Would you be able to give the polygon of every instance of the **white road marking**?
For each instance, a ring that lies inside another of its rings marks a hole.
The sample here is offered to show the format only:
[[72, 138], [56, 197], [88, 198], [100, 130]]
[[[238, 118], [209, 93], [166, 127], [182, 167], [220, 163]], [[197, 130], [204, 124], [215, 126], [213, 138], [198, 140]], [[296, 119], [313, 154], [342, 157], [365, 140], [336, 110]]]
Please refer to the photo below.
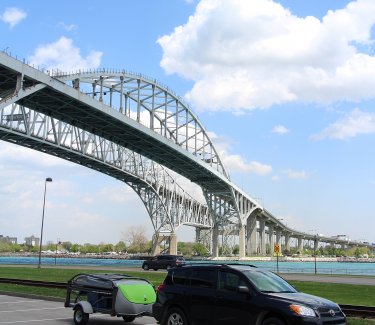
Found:
[[50, 310], [65, 309], [65, 307], [48, 307], [46, 308], [34, 308], [26, 309], [5, 311], [0, 311], [0, 313], [5, 313], [22, 312], [34, 311], [45, 310]]
[[0, 304], [4, 304], [17, 303], [28, 303], [41, 302], [45, 300], [21, 300], [19, 301], [10, 301], [0, 302]]
[[22, 323], [39, 322], [51, 321], [58, 320], [68, 320], [72, 318], [54, 318], [52, 319], [44, 319], [30, 320], [16, 321], [12, 321], [0, 322], [0, 324], [11, 324]]

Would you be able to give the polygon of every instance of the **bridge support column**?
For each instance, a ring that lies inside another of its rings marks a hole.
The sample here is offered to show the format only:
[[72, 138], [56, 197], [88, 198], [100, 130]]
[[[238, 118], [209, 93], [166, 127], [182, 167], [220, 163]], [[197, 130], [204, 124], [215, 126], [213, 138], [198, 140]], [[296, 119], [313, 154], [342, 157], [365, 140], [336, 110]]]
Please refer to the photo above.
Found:
[[245, 233], [245, 226], [241, 224], [239, 226], [239, 258], [241, 258], [245, 257], [246, 242]]
[[212, 230], [212, 255], [214, 258], [219, 256], [219, 244], [218, 246], [219, 238], [219, 230], [218, 225], [215, 225]]
[[266, 246], [265, 229], [265, 221], [264, 219], [260, 219], [259, 222], [259, 252], [262, 256], [266, 255]]
[[304, 237], [300, 236], [298, 238], [298, 251], [301, 255], [303, 252], [303, 238]]
[[159, 233], [155, 233], [153, 236], [152, 243], [153, 243], [152, 250], [152, 255], [154, 256], [160, 254], [160, 240]]
[[274, 227], [271, 223], [269, 226], [268, 224], [269, 236], [269, 255], [272, 256], [273, 256], [274, 246], [275, 243], [274, 238]]
[[314, 254], [316, 254], [318, 249], [319, 240], [320, 239], [316, 238], [314, 240], [314, 248], [313, 248], [314, 250]]
[[281, 243], [281, 239], [282, 233], [280, 228], [277, 228], [276, 231], [276, 245], [277, 243], [280, 247]]
[[288, 233], [284, 233], [285, 242], [285, 246], [284, 250], [285, 250], [289, 251], [290, 249], [290, 234]]
[[174, 233], [173, 232], [170, 236], [169, 245], [169, 254], [173, 255], [177, 255], [177, 235]]
[[247, 236], [246, 241], [247, 239], [247, 255], [251, 256], [257, 254], [257, 239], [256, 237], [257, 233], [257, 229], [256, 224], [257, 226], [257, 220], [256, 215], [251, 215], [253, 216], [248, 217], [246, 226]]

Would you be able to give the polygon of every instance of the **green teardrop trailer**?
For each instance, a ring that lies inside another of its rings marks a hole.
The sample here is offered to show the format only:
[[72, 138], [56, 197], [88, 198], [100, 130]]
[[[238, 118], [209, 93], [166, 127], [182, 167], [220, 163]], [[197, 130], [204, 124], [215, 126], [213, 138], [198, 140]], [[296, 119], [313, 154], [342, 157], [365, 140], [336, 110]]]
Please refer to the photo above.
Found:
[[89, 315], [93, 313], [104, 313], [112, 316], [123, 317], [125, 322], [132, 322], [136, 317], [147, 316], [152, 316], [152, 306], [156, 298], [155, 290], [151, 283], [145, 279], [122, 274], [86, 274], [82, 273], [75, 276], [68, 281], [65, 307], [72, 307], [74, 311], [74, 322], [78, 325], [83, 325], [87, 323], [89, 319]]

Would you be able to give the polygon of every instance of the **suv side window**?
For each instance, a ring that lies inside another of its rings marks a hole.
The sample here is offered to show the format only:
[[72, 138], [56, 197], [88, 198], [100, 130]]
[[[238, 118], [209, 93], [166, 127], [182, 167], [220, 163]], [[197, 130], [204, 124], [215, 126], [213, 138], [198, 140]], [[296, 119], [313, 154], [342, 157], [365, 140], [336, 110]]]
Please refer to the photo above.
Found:
[[244, 279], [238, 274], [230, 272], [224, 271], [220, 271], [219, 274], [219, 290], [229, 291], [233, 292], [237, 291], [238, 286], [247, 286], [247, 285]]
[[173, 271], [173, 275], [172, 276], [173, 280], [172, 280], [174, 285], [182, 285], [180, 286], [188, 285], [188, 281], [187, 280], [189, 276], [190, 270], [188, 269], [177, 269]]
[[214, 288], [215, 286], [215, 270], [211, 269], [196, 269], [192, 271], [191, 278], [191, 287], [210, 288]]

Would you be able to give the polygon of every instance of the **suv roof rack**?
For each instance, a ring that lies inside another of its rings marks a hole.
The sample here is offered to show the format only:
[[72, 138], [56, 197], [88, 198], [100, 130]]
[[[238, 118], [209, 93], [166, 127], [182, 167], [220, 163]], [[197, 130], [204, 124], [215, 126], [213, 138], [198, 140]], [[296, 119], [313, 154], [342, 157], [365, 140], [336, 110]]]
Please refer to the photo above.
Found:
[[248, 267], [257, 268], [257, 266], [251, 264], [241, 263], [226, 263], [218, 262], [220, 263], [212, 262], [199, 262], [195, 263], [187, 263], [187, 264], [182, 266], [182, 267], [186, 267], [203, 266], [240, 266], [244, 266]]
[[257, 266], [251, 264], [241, 263], [223, 263], [223, 265], [231, 266], [235, 265], [233, 266], [245, 266], [255, 268], [257, 268]]

